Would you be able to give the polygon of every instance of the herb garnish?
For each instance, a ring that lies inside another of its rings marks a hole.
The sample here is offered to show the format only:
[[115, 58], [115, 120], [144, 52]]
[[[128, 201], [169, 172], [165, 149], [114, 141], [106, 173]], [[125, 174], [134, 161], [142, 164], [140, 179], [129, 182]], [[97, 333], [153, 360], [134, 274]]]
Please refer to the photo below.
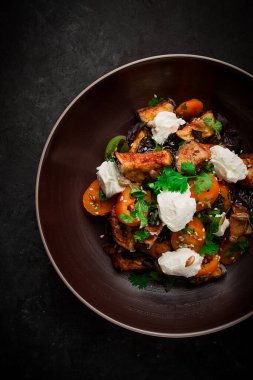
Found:
[[144, 198], [146, 193], [139, 188], [136, 188], [132, 186], [131, 189], [131, 195], [137, 199], [136, 204], [135, 202], [134, 208], [130, 213], [130, 215], [125, 214], [121, 213], [119, 217], [123, 221], [127, 223], [131, 223], [136, 219], [141, 222], [140, 223], [140, 228], [141, 228], [145, 227], [148, 223], [147, 214], [149, 210], [149, 204]]
[[137, 230], [133, 235], [136, 240], [144, 240], [149, 237], [150, 234], [149, 233], [147, 230], [141, 229], [143, 230]]
[[218, 253], [220, 247], [219, 246], [219, 245], [207, 239], [204, 245], [201, 249], [199, 253], [201, 254], [199, 255], [205, 255], [205, 254], [209, 255], [213, 255]]
[[102, 190], [100, 188], [99, 193], [99, 199], [103, 201], [108, 199]]
[[163, 285], [166, 292], [169, 292], [173, 286], [177, 279], [176, 277], [169, 277], [160, 275], [159, 273], [155, 271], [150, 271], [152, 272], [140, 273], [142, 274], [134, 273], [130, 274], [129, 279], [132, 285], [138, 287], [139, 289], [143, 289], [147, 287], [148, 283], [151, 281], [159, 282]]
[[213, 128], [218, 139], [220, 139], [220, 133], [222, 129], [222, 123], [218, 120], [217, 119], [215, 123], [211, 118], [206, 117], [204, 118], [203, 119], [204, 122], [208, 127], [212, 127]]
[[193, 190], [198, 196], [203, 192], [209, 190], [212, 186], [213, 184], [212, 179], [210, 175], [204, 172], [202, 174], [198, 175], [196, 180], [195, 181], [193, 186]]
[[182, 172], [183, 171], [187, 173], [192, 175], [196, 175], [196, 169], [195, 165], [191, 162], [183, 162], [181, 165]]
[[203, 166], [202, 169], [204, 172], [212, 172], [214, 170], [214, 166], [213, 163], [209, 162], [211, 161], [206, 161]]
[[159, 98], [154, 96], [153, 98], [149, 100], [148, 105], [150, 107], [156, 106], [157, 105], [163, 102], [164, 100], [165, 99], [161, 97]]
[[186, 103], [184, 103], [181, 107], [182, 110], [187, 110], [187, 108], [188, 108]]

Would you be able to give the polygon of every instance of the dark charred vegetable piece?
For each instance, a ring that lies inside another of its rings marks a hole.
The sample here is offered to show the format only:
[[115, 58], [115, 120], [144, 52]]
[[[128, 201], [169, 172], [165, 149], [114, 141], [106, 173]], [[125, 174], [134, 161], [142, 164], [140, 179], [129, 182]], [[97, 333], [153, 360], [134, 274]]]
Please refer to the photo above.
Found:
[[240, 237], [244, 235], [251, 234], [252, 232], [252, 228], [250, 222], [250, 217], [248, 212], [246, 208], [240, 204], [235, 204], [232, 208], [232, 212], [230, 218], [230, 234], [229, 241], [233, 243], [237, 242]]
[[113, 237], [116, 242], [122, 247], [128, 250], [129, 251], [134, 251], [135, 240], [131, 232], [131, 229], [120, 224], [120, 223], [116, 216], [115, 216], [113, 212], [109, 217], [108, 219], [111, 225]]
[[119, 254], [115, 254], [117, 255], [112, 256], [112, 263], [115, 269], [116, 269], [120, 271], [141, 270], [146, 269], [150, 269], [152, 268], [152, 264], [145, 257], [141, 257], [133, 259], [126, 258]]
[[146, 123], [148, 123], [152, 121], [159, 112], [166, 111], [173, 112], [174, 110], [174, 106], [173, 101], [169, 99], [157, 105], [149, 107], [142, 108], [137, 111], [139, 116], [140, 120]]
[[194, 164], [196, 168], [196, 169], [200, 169], [206, 160], [209, 160], [211, 156], [211, 152], [210, 149], [211, 145], [198, 143], [196, 141], [192, 141], [190, 142], [185, 144], [180, 147], [177, 153], [176, 160], [177, 171], [181, 172], [181, 164], [184, 162], [190, 162]]
[[141, 122], [137, 122], [130, 130], [129, 128], [127, 135], [126, 140], [129, 145], [130, 146], [136, 138], [140, 131], [144, 129], [145, 127], [145, 123]]
[[161, 232], [163, 228], [163, 225], [161, 221], [160, 220], [160, 224], [155, 226], [156, 225], [147, 225], [145, 228], [145, 230], [149, 232], [149, 236], [143, 241], [147, 247], [148, 248], [150, 249], [155, 242]]
[[170, 152], [166, 150], [161, 151], [144, 153], [120, 153], [116, 152], [115, 154], [120, 164], [120, 169], [124, 176], [128, 178], [134, 182], [142, 181], [149, 176], [150, 170], [158, 170], [163, 167], [171, 164], [172, 160], [172, 156]]
[[245, 179], [241, 181], [240, 180], [241, 185], [248, 187], [252, 189], [253, 189], [253, 154], [244, 154], [240, 156], [244, 163], [247, 167], [248, 171], [248, 173]]
[[229, 128], [222, 133], [222, 138], [221, 140], [225, 146], [229, 149], [233, 151], [237, 154], [240, 154], [242, 149], [243, 151], [244, 149], [244, 143], [242, 139], [240, 137], [237, 129], [231, 128]]
[[145, 129], [142, 129], [138, 134], [137, 136], [131, 145], [129, 152], [132, 153], [136, 153], [138, 149], [139, 145], [141, 141], [145, 136], [146, 134]]
[[144, 253], [145, 253], [155, 258], [159, 258], [163, 253], [171, 250], [170, 242], [167, 240], [163, 240], [165, 241], [157, 241], [153, 244], [151, 248], [149, 248], [144, 244], [138, 244], [137, 249]]
[[249, 210], [253, 210], [253, 191], [252, 189], [241, 186], [237, 185], [239, 186], [236, 186], [236, 191], [237, 189], [235, 196], [237, 200], [241, 203]]

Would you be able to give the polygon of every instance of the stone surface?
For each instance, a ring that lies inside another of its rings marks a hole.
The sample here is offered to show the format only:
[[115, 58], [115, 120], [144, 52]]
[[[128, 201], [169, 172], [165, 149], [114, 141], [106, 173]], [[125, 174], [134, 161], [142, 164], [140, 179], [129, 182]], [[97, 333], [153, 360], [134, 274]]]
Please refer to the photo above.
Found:
[[253, 73], [252, 24], [252, 2], [226, 1], [129, 1], [69, 0], [55, 1], [25, 1], [11, 2], [3, 7], [1, 14], [1, 56], [0, 63], [1, 103], [0, 166], [1, 224], [0, 234], [1, 248], [0, 280], [1, 304], [0, 308], [1, 348], [1, 369], [18, 374], [19, 378], [34, 379], [58, 378], [63, 379], [160, 379], [216, 379], [232, 375], [244, 377], [251, 363], [251, 351], [248, 347], [252, 339], [253, 318], [224, 331], [203, 337], [177, 340], [161, 339], [139, 335], [111, 324], [95, 314], [79, 302], [68, 290], [54, 271], [45, 253], [37, 227], [34, 203], [34, 192], [36, 173], [43, 146], [55, 121], [71, 100], [88, 84], [113, 68], [137, 59], [153, 55], [169, 53], [191, 53], [209, 56], [227, 61]]

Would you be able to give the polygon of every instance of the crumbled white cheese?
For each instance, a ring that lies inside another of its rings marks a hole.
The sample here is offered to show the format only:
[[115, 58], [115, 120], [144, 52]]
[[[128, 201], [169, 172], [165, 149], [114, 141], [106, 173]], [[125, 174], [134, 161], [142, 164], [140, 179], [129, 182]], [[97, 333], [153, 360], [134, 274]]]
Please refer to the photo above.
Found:
[[230, 223], [228, 219], [224, 217], [226, 214], [227, 213], [222, 213], [221, 217], [222, 217], [221, 221], [224, 218], [224, 221], [219, 226], [219, 227], [218, 231], [213, 234], [219, 237], [223, 236], [226, 230], [229, 226]]
[[215, 172], [216, 172], [219, 178], [231, 183], [235, 183], [240, 180], [242, 180], [246, 178], [248, 172], [247, 167], [239, 156], [228, 149], [218, 145], [211, 147], [211, 162], [213, 163]]
[[177, 250], [172, 252], [168, 251], [162, 254], [162, 256], [158, 258], [158, 263], [163, 273], [174, 276], [182, 276], [187, 278], [194, 276], [198, 273], [201, 268], [202, 260], [203, 262], [203, 257], [201, 256], [193, 250], [188, 248], [180, 248]]
[[175, 113], [167, 111], [160, 111], [155, 117], [149, 124], [152, 128], [152, 132], [154, 140], [159, 144], [163, 144], [168, 137], [171, 133], [175, 133], [181, 125], [185, 124], [184, 120], [180, 118], [177, 118]]
[[188, 185], [188, 190], [184, 193], [177, 192], [163, 191], [157, 196], [159, 216], [163, 223], [166, 224], [169, 229], [174, 232], [180, 231], [182, 229], [192, 220], [193, 216], [196, 211], [196, 201], [193, 197], [192, 199], [190, 190]]
[[124, 187], [120, 186], [118, 182], [118, 179], [120, 176], [119, 170], [114, 162], [106, 161], [105, 161], [98, 167], [97, 168], [97, 178], [99, 182], [101, 188], [107, 198], [111, 198], [112, 196], [121, 192], [124, 190]]

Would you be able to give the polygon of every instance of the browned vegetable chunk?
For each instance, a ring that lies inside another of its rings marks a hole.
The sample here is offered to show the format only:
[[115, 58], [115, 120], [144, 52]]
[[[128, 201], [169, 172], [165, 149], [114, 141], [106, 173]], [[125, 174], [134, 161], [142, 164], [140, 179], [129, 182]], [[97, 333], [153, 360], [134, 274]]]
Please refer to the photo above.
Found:
[[149, 249], [150, 249], [155, 242], [157, 238], [161, 232], [163, 228], [163, 225], [161, 221], [160, 224], [158, 226], [152, 225], [148, 225], [144, 228], [150, 233], [150, 236], [145, 239], [144, 242]]
[[131, 147], [129, 151], [131, 153], [136, 153], [136, 152], [141, 141], [145, 136], [146, 135], [145, 130], [141, 130], [137, 136], [136, 138], [131, 145]]
[[144, 180], [145, 178], [149, 176], [149, 172], [152, 170], [158, 170], [165, 166], [169, 166], [172, 161], [172, 157], [171, 153], [167, 150], [163, 150], [161, 151], [145, 153], [122, 153], [116, 152], [115, 154], [121, 165], [120, 169], [124, 176], [131, 180], [135, 182]]
[[177, 169], [180, 173], [181, 171], [181, 164], [184, 162], [190, 162], [194, 164], [197, 169], [198, 169], [203, 165], [205, 161], [210, 159], [211, 155], [211, 153], [210, 149], [211, 145], [209, 144], [205, 144], [199, 143], [195, 141], [191, 141], [191, 142], [185, 144], [180, 147], [177, 153], [176, 158], [176, 163]]
[[147, 261], [145, 257], [141, 257], [130, 259], [132, 258], [127, 258], [122, 255], [118, 253], [117, 253], [111, 257], [114, 268], [120, 271], [139, 270], [146, 269], [150, 268], [150, 263], [148, 262]]
[[234, 243], [238, 241], [238, 240], [241, 236], [246, 235], [252, 233], [252, 228], [250, 223], [249, 214], [246, 208], [240, 204], [235, 204], [232, 208], [232, 213], [230, 217], [230, 236], [229, 240]]
[[130, 227], [122, 227], [119, 222], [119, 221], [116, 216], [113, 215], [113, 212], [112, 214], [108, 219], [111, 225], [113, 237], [116, 242], [122, 247], [130, 251], [134, 251], [134, 249], [135, 241], [133, 235], [132, 236]]
[[250, 188], [253, 189], [253, 154], [244, 154], [240, 156], [242, 159], [244, 163], [247, 167], [248, 169], [248, 173], [245, 179], [239, 182], [242, 184], [242, 185]]
[[171, 249], [170, 242], [166, 240], [164, 241], [157, 241], [149, 248], [145, 245], [139, 245], [138, 248], [140, 251], [145, 253], [153, 257], [158, 258], [165, 252], [170, 251]]
[[165, 101], [155, 106], [148, 107], [142, 108], [137, 111], [140, 118], [143, 122], [148, 123], [152, 121], [158, 113], [162, 111], [166, 111], [173, 112], [174, 110], [174, 105], [169, 101]]
[[211, 137], [214, 133], [214, 129], [206, 124], [204, 121], [204, 118], [212, 119], [215, 123], [215, 118], [212, 112], [210, 111], [209, 111], [204, 113], [201, 117], [195, 118], [187, 125], [183, 128], [179, 130], [176, 132], [178, 136], [182, 139], [186, 141], [189, 141], [194, 140], [194, 135], [193, 137], [192, 130], [193, 130], [201, 132], [203, 138]]

